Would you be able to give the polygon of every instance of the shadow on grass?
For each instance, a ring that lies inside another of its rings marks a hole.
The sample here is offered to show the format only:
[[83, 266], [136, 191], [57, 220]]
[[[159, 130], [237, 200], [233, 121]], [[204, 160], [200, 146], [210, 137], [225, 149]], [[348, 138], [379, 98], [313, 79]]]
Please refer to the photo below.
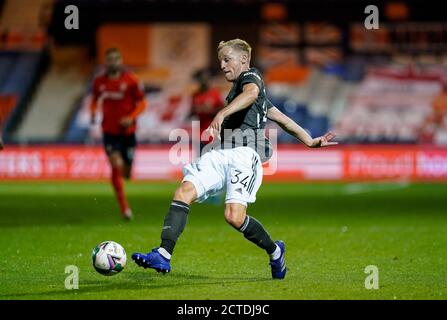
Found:
[[[140, 299], [149, 299], [154, 298], [149, 295], [147, 290], [207, 285], [223, 285], [235, 283], [242, 283], [263, 282], [272, 281], [271, 278], [234, 276], [213, 277], [202, 275], [182, 273], [167, 274], [165, 275], [152, 272], [140, 273], [127, 273], [120, 282], [108, 282], [97, 280], [90, 280], [80, 281], [79, 290], [54, 290], [37, 292], [9, 294], [0, 294], [0, 299], [40, 299], [39, 296], [43, 296], [43, 299], [51, 299], [52, 295], [56, 299], [100, 299], [104, 295], [92, 296], [85, 295], [91, 293], [103, 293], [119, 289], [121, 293], [114, 298], [117, 299], [126, 299], [125, 291], [130, 290], [145, 290]], [[173, 300], [175, 297], [175, 292], [173, 292]], [[108, 294], [106, 299], [110, 299]]]

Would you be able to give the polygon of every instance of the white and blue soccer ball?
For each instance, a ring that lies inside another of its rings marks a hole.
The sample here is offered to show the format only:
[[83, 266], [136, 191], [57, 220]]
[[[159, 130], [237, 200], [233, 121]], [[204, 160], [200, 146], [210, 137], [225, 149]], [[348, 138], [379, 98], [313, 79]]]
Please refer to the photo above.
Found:
[[112, 241], [104, 241], [96, 246], [93, 250], [92, 255], [92, 260], [93, 266], [97, 272], [103, 275], [110, 276], [115, 275], [122, 271], [126, 265], [127, 257], [126, 253], [124, 249], [119, 243]]

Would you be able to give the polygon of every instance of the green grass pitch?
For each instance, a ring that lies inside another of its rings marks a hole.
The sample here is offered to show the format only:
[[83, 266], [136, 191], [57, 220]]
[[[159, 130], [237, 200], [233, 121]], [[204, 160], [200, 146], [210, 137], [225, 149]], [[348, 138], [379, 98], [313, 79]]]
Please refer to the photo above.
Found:
[[[286, 259], [288, 271], [285, 281], [271, 280], [267, 255], [224, 222], [223, 207], [209, 204], [193, 204], [186, 230], [177, 245], [172, 262], [172, 273], [164, 275], [137, 267], [129, 258], [133, 251], [147, 251], [158, 245], [163, 218], [176, 185], [171, 183], [131, 183], [126, 185], [129, 199], [137, 218], [128, 224], [120, 219], [112, 190], [108, 183], [17, 183], [1, 182], [0, 189], [0, 299], [447, 299], [447, 211], [446, 207], [447, 184], [404, 184], [372, 183], [265, 184], [261, 187], [256, 204], [250, 206], [248, 212], [263, 223], [274, 239], [283, 239], [286, 244]], [[106, 277], [96, 273], [91, 265], [91, 252], [94, 246], [103, 240], [113, 240], [123, 244], [128, 254], [128, 264], [122, 273], [112, 277]], [[65, 290], [66, 265], [76, 265], [79, 269], [79, 290]], [[379, 289], [366, 290], [365, 285], [365, 268], [369, 265], [376, 265], [379, 271]]]

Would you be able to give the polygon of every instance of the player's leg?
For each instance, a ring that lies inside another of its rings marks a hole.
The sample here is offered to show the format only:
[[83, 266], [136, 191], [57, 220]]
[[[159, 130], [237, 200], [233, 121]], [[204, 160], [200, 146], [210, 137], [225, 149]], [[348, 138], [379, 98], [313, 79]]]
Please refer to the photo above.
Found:
[[191, 203], [197, 199], [197, 192], [194, 185], [188, 181], [184, 181], [176, 190], [172, 201], [164, 220], [163, 229], [161, 235], [161, 242], [159, 251], [168, 259], [170, 259], [177, 241], [184, 229], [186, 225]]
[[116, 198], [120, 207], [120, 211], [122, 216], [126, 219], [132, 219], [132, 213], [129, 206], [125, 195], [124, 186], [122, 175], [123, 175], [124, 161], [122, 158], [120, 142], [118, 137], [104, 134], [104, 144], [110, 166], [111, 166], [111, 182], [115, 192]]
[[130, 180], [131, 179], [132, 169], [132, 165], [133, 163], [136, 146], [136, 138], [134, 134], [126, 136], [124, 136], [122, 138], [121, 148], [120, 153], [121, 151], [121, 156], [124, 162], [123, 165], [122, 175], [126, 180]]
[[239, 203], [229, 203], [227, 202], [225, 206], [225, 220], [237, 230], [243, 234], [245, 238], [255, 244], [266, 252], [272, 261], [279, 259], [281, 256], [281, 246], [274, 242], [265, 228], [259, 221], [252, 216], [246, 215], [246, 206]]
[[167, 273], [171, 271], [171, 267], [170, 262], [173, 251], [177, 241], [184, 229], [186, 225], [191, 203], [197, 198], [197, 193], [194, 185], [190, 182], [184, 181], [176, 190], [172, 201], [164, 220], [161, 236], [161, 243], [159, 247], [155, 248], [147, 254], [139, 253], [132, 254], [132, 259], [140, 266], [147, 268], [152, 268], [159, 272]]
[[134, 253], [131, 258], [139, 265], [146, 268], [152, 268], [162, 273], [170, 272], [171, 268], [170, 263], [171, 257], [178, 239], [183, 231], [186, 225], [191, 203], [197, 200], [202, 203], [210, 195], [217, 191], [222, 189], [224, 185], [224, 174], [217, 169], [220, 159], [218, 154], [214, 157], [208, 155], [203, 157], [197, 162], [192, 163], [184, 167], [184, 178], [181, 184], [176, 190], [172, 201], [164, 220], [164, 223], [161, 235], [161, 242], [160, 247], [154, 248], [149, 254]]
[[246, 210], [248, 203], [254, 203], [256, 199], [256, 194], [262, 182], [262, 167], [258, 155], [247, 149], [243, 153], [240, 149], [232, 153], [232, 168], [229, 169], [227, 180], [227, 190], [225, 210], [225, 218], [228, 223], [244, 235], [244, 237], [264, 250], [269, 256], [272, 269], [272, 277], [280, 279], [285, 278], [286, 269], [284, 257], [285, 249], [285, 244], [281, 241], [273, 241], [266, 229], [259, 221], [252, 216], [247, 215]]
[[131, 179], [132, 165], [132, 164], [125, 162], [124, 163], [123, 168], [122, 175], [124, 179], [129, 180]]
[[124, 189], [123, 174], [124, 162], [119, 152], [113, 152], [109, 157], [109, 161], [112, 168], [112, 175], [111, 179], [112, 183], [118, 203], [119, 203], [121, 215], [128, 220], [132, 218], [132, 212], [128, 204]]

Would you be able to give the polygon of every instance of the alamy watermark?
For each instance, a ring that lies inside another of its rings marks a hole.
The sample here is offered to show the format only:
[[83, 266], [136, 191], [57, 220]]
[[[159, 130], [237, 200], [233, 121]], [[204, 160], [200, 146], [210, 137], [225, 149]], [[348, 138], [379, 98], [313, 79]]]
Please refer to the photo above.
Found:
[[[65, 7], [64, 13], [67, 15], [64, 22], [64, 25], [67, 30], [79, 30], [79, 8], [75, 5], [69, 5]], [[364, 19], [364, 25], [366, 29], [370, 30], [375, 29], [379, 29], [379, 8], [375, 5], [369, 5], [364, 8], [364, 13], [369, 15]]]
[[366, 5], [364, 12], [366, 14], [370, 14], [365, 18], [364, 22], [364, 25], [367, 30], [378, 29], [379, 29], [379, 10], [377, 6], [373, 5], [368, 5], [367, 7]]
[[176, 142], [169, 150], [169, 160], [172, 165], [187, 165], [211, 150], [230, 149], [243, 146], [251, 148], [259, 155], [261, 162], [265, 163], [264, 170], [264, 175], [273, 175], [277, 169], [277, 130], [273, 128], [269, 129], [252, 129], [248, 128], [243, 130], [239, 129], [224, 129], [221, 135], [215, 137], [212, 141], [208, 143], [210, 136], [209, 132], [205, 131], [200, 134], [200, 121], [192, 121], [191, 133], [185, 129], [178, 128], [171, 131], [169, 137], [169, 141]]
[[73, 265], [69, 265], [65, 267], [65, 274], [69, 274], [65, 279], [64, 286], [65, 284], [65, 289], [70, 290], [75, 290], [79, 289], [79, 269], [77, 266]]
[[65, 17], [64, 25], [67, 30], [74, 30], [72, 29], [78, 30], [79, 28], [79, 10], [77, 6], [73, 5], [69, 5], [65, 7], [64, 13], [67, 14], [66, 19]]
[[364, 272], [364, 273], [369, 275], [365, 278], [365, 280], [364, 285], [367, 290], [375, 289], [375, 290], [379, 289], [379, 270], [377, 266], [373, 265], [369, 265], [365, 267]]

